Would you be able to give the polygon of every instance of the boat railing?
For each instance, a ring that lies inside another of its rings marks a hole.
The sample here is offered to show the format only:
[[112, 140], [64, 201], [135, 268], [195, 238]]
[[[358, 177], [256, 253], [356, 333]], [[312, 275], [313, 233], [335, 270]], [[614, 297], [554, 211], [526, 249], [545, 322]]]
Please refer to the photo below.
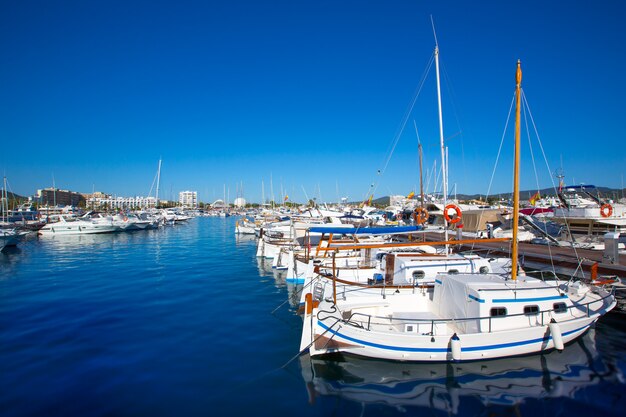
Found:
[[[479, 324], [486, 320], [488, 321], [488, 333], [492, 332], [492, 321], [515, 317], [530, 316], [528, 313], [524, 313], [508, 314], [500, 316], [488, 316], [461, 318], [410, 318], [387, 316], [375, 316], [358, 312], [352, 312], [347, 318], [343, 318], [344, 323], [353, 325], [364, 328], [366, 330], [371, 330], [372, 324], [386, 324], [397, 322], [409, 324], [430, 323], [431, 331], [425, 335], [434, 335], [435, 324], [452, 324], [460, 322], [468, 322], [475, 321]], [[614, 298], [615, 286], [610, 292], [598, 299], [585, 303], [568, 306], [564, 309], [568, 312], [575, 309], [583, 311], [588, 318], [592, 316], [591, 305], [605, 300], [610, 297]], [[547, 318], [552, 319], [552, 314], [556, 311], [553, 309], [539, 311], [532, 316], [540, 315], [540, 322], [536, 326], [543, 326], [547, 325], [546, 320], [547, 313], [553, 313]], [[567, 320], [562, 320], [559, 322], [565, 322], [582, 317], [572, 314], [572, 318]], [[363, 317], [363, 320], [354, 320], [356, 317]], [[373, 323], [372, 319], [378, 319]]]

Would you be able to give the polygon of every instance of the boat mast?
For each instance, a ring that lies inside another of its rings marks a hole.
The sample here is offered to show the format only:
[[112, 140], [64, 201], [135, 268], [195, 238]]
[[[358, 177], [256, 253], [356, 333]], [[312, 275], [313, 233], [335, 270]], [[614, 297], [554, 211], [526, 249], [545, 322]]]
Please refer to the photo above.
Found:
[[5, 175], [3, 181], [3, 186], [1, 198], [2, 202], [2, 221], [4, 222], [8, 222], [8, 199], [7, 184], [7, 180]]
[[157, 180], [155, 198], [155, 208], [158, 208], [159, 204], [159, 194], [160, 178], [160, 174], [162, 161], [161, 158], [159, 160], [157, 174]]
[[[442, 164], [442, 195], [444, 210], [447, 203], [447, 168], [446, 153], [444, 141], [442, 109], [441, 96], [440, 80], [439, 61], [439, 51], [438, 46], [436, 43], [435, 52], [436, 75], [437, 85], [438, 106], [440, 137], [441, 156]], [[444, 240], [448, 241], [448, 223], [444, 217]], [[448, 245], [446, 245], [446, 254], [448, 251]]]
[[512, 227], [511, 273], [511, 280], [517, 280], [518, 258], [518, 242], [519, 196], [519, 179], [520, 157], [520, 150], [521, 108], [520, 104], [521, 100], [521, 84], [522, 78], [521, 63], [518, 59], [516, 74], [516, 112], [515, 135], [514, 168], [513, 212]]
[[416, 134], [418, 141], [419, 168], [420, 184], [420, 204], [423, 209], [424, 206], [424, 201], [423, 178], [423, 154], [421, 141], [420, 141], [418, 132], [416, 124], [414, 119], [414, 126], [416, 133]]

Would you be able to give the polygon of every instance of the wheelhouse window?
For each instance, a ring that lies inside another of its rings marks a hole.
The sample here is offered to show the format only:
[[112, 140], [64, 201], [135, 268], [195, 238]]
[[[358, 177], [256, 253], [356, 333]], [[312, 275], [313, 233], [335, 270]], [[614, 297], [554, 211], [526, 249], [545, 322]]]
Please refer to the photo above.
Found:
[[412, 273], [413, 280], [414, 279], [421, 279], [425, 278], [425, 271], [421, 270], [417, 270]]
[[524, 306], [524, 314], [527, 315], [535, 315], [539, 314], [539, 307], [536, 305], [527, 305], [529, 306]]
[[506, 316], [507, 314], [507, 309], [504, 307], [492, 307], [490, 311], [490, 316], [493, 317], [497, 317]]
[[563, 313], [567, 312], [567, 307], [565, 303], [564, 302], [560, 302], [558, 303], [554, 303], [553, 305], [553, 309], [555, 313]]

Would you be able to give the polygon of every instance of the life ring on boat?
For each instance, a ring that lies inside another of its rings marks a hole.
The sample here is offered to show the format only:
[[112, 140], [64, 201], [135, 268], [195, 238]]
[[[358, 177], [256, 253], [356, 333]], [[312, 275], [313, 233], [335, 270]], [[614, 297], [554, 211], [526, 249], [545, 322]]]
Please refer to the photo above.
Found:
[[417, 207], [412, 214], [412, 217], [416, 224], [420, 225], [424, 224], [427, 220], [429, 216], [428, 212], [425, 208], [421, 207]]
[[[445, 206], [443, 214], [445, 219], [448, 223], [455, 224], [459, 222], [461, 220], [462, 216], [462, 212], [460, 208], [457, 205], [453, 204], [447, 204], [449, 205]], [[455, 210], [456, 216], [457, 217], [451, 218], [449, 215], [447, 210], [451, 209]]]
[[126, 222], [128, 221], [128, 217], [127, 216], [123, 216], [123, 221]]
[[607, 218], [611, 216], [613, 212], [613, 208], [612, 208], [611, 204], [605, 203], [607, 204], [603, 204], [600, 209], [600, 213], [602, 217]]

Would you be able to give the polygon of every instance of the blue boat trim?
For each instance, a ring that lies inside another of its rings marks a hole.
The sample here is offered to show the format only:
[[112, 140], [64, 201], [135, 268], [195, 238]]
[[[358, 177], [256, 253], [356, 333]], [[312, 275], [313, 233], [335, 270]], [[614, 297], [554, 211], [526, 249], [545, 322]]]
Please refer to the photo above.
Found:
[[435, 283], [442, 284], [442, 281], [438, 279], [435, 279]]
[[364, 234], [362, 235], [371, 234], [381, 234], [402, 233], [417, 232], [424, 228], [420, 226], [401, 226], [399, 227], [386, 227], [364, 228], [350, 228], [328, 227], [312, 227], [308, 230], [312, 233], [323, 233], [327, 234], [331, 233], [336, 234], [355, 235]]
[[[369, 342], [348, 336], [345, 335], [325, 325], [325, 324], [318, 320], [318, 325], [324, 329], [324, 330], [349, 341], [363, 345], [387, 350], [411, 352], [426, 352], [437, 353], [450, 352], [450, 349], [446, 348], [421, 348], [394, 346], [380, 344]], [[461, 350], [466, 352], [483, 350], [490, 350], [506, 348], [548, 341], [553, 338], [550, 336], [546, 336], [539, 338], [531, 339], [508, 343], [490, 345], [478, 346], [462, 347]], [[566, 332], [561, 334], [565, 336], [584, 330], [591, 326], [591, 324]]]
[[[510, 302], [510, 303], [533, 302], [541, 301], [556, 300], [561, 300], [566, 296], [564, 295], [545, 297], [526, 298], [512, 299], [493, 299], [489, 301], [496, 303], [505, 303]], [[482, 299], [469, 294], [469, 298], [473, 300], [482, 303], [489, 300]]]
[[435, 264], [413, 265], [407, 266], [403, 268], [405, 269], [413, 269], [424, 268], [441, 267], [462, 266], [467, 266], [471, 264], [471, 260], [466, 262], [458, 263], [451, 263]]
[[484, 300], [472, 295], [468, 295], [469, 298], [480, 303], [485, 303], [485, 300]]
[[556, 300], [560, 300], [565, 296], [563, 295], [558, 295], [560, 296], [540, 297], [531, 298], [509, 299], [493, 299], [492, 302], [524, 302], [541, 301]]

